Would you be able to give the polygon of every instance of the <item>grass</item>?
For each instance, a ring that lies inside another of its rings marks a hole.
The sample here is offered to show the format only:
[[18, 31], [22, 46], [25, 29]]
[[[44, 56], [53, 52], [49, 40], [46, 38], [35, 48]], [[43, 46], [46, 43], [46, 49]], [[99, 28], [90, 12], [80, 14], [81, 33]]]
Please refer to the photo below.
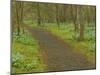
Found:
[[41, 55], [39, 51], [38, 43], [39, 42], [35, 40], [28, 31], [27, 32], [26, 29], [24, 34], [21, 33], [19, 37], [18, 35], [17, 37], [16, 32], [13, 32], [13, 36], [12, 47], [12, 73], [23, 73], [38, 72], [44, 72], [46, 68], [46, 64], [45, 66], [42, 59], [41, 60]]
[[[95, 27], [90, 27], [92, 26], [85, 25], [85, 33], [84, 31], [85, 35], [85, 39], [83, 41], [79, 41], [76, 39], [80, 36], [79, 35], [78, 33], [75, 33], [73, 24], [69, 23], [65, 23], [67, 24], [63, 23], [61, 25], [59, 29], [58, 26], [54, 23], [48, 23], [46, 24], [42, 27], [40, 28], [44, 29], [48, 30], [48, 31], [62, 39], [67, 43], [73, 48], [75, 52], [78, 52], [84, 54], [86, 56], [87, 60], [94, 64], [95, 64], [95, 55], [96, 49], [95, 45], [96, 47], [95, 43], [96, 45], [95, 40], [96, 42], [95, 37], [96, 37], [95, 34]], [[35, 27], [39, 27], [35, 25], [37, 24], [33, 24], [33, 26], [31, 23], [31, 26]]]

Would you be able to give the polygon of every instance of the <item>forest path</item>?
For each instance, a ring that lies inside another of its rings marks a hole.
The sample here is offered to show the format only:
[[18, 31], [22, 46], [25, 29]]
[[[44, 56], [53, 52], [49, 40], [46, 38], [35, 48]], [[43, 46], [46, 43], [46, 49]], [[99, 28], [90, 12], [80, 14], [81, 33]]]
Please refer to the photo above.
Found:
[[73, 51], [69, 46], [62, 41], [57, 39], [55, 36], [48, 32], [42, 29], [38, 28], [34, 28], [28, 27], [30, 28], [26, 28], [32, 33], [32, 35], [35, 39], [39, 41], [40, 50], [43, 56], [44, 61], [48, 67], [48, 71], [47, 69], [48, 72], [53, 71], [59, 71], [74, 70], [78, 70], [91, 69], [95, 69], [95, 65], [94, 65], [87, 61], [85, 57], [82, 55]]

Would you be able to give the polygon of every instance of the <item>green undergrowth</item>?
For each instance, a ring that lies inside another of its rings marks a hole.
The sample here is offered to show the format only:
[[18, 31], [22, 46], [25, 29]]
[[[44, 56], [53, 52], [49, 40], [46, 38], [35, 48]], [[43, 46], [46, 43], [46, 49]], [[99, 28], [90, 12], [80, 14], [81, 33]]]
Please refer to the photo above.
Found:
[[35, 40], [27, 30], [26, 29], [24, 34], [22, 33], [21, 32], [19, 37], [18, 35], [17, 37], [16, 32], [13, 32], [12, 48], [12, 73], [23, 73], [38, 72], [44, 72], [46, 68], [46, 64], [45, 66], [42, 59], [41, 60], [41, 55], [39, 51], [38, 43], [39, 42]]

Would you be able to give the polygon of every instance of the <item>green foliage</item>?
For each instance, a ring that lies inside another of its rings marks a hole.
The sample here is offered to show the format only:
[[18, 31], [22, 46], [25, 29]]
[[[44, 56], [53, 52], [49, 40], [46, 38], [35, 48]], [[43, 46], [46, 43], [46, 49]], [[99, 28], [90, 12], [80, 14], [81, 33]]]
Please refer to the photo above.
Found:
[[35, 72], [43, 72], [45, 70], [46, 66], [47, 65], [44, 65], [42, 60], [41, 57], [40, 53], [39, 52], [38, 46], [38, 42], [34, 39], [33, 38], [29, 33], [28, 31], [25, 31], [25, 34], [22, 34], [19, 36], [18, 37], [14, 31], [13, 36], [12, 51], [12, 73], [20, 73]]
[[[26, 45], [35, 45], [35, 44], [36, 42], [34, 38], [33, 40], [32, 37], [30, 37], [29, 33], [25, 31], [25, 34], [19, 34], [22, 36], [16, 36], [16, 33], [13, 34], [13, 37], [15, 41]], [[24, 35], [27, 34], [29, 35]], [[35, 42], [34, 44], [33, 42], [34, 42]]]
[[30, 20], [24, 20], [23, 23], [30, 26], [34, 27], [39, 26], [36, 24], [38, 23], [34, 21], [29, 19]]
[[13, 53], [12, 58], [12, 66], [19, 67], [20, 67], [20, 63], [18, 62], [21, 62], [23, 59], [23, 57], [19, 52], [14, 55]]
[[85, 37], [86, 39], [91, 41], [92, 40], [96, 41], [95, 40], [95, 36], [96, 38], [95, 32], [96, 34], [95, 29], [95, 27], [89, 27], [87, 26], [85, 30]]

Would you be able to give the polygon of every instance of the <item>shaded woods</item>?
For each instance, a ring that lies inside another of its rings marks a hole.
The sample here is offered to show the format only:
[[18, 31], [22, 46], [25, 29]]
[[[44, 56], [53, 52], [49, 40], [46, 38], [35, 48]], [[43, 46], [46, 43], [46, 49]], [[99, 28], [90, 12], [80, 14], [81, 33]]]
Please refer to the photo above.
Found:
[[[50, 50], [49, 54], [47, 54], [47, 58], [52, 57], [58, 57], [58, 61], [61, 59], [65, 58], [64, 63], [64, 69], [62, 66], [58, 66], [62, 68], [61, 70], [66, 70], [66, 66], [69, 67], [67, 70], [71, 70], [78, 67], [79, 69], [83, 69], [82, 67], [83, 65], [84, 69], [89, 68], [87, 67], [88, 65], [90, 70], [91, 66], [90, 63], [93, 64], [92, 67], [95, 68], [95, 62], [96, 42], [96, 8], [95, 6], [85, 5], [65, 4], [53, 3], [33, 2], [28, 2], [12, 0], [12, 11], [11, 9], [12, 15], [12, 34], [13, 38], [12, 45], [12, 61], [13, 73], [18, 73], [37, 72], [47, 72], [47, 64], [42, 63], [45, 61], [42, 58], [42, 54], [39, 50], [39, 49], [42, 50], [42, 48], [40, 48], [40, 42], [43, 47], [44, 45], [44, 51], [48, 51]], [[63, 40], [65, 43], [64, 47], [62, 41], [59, 41], [55, 38], [52, 35], [56, 36], [58, 39]], [[49, 65], [53, 64], [50, 62], [49, 61], [56, 58], [50, 58], [52, 59], [48, 60]], [[63, 61], [61, 61], [56, 64], [61, 65], [62, 65]], [[72, 62], [75, 58], [76, 62]], [[32, 35], [35, 33], [36, 37]], [[45, 41], [47, 41], [43, 44], [41, 43]], [[70, 51], [69, 45], [72, 49]], [[67, 61], [68, 58], [69, 63], [66, 63]], [[73, 67], [69, 68], [71, 67], [67, 64], [69, 64]], [[87, 64], [83, 64], [87, 62], [89, 63]], [[51, 69], [55, 66], [50, 66], [52, 67]], [[58, 70], [58, 69], [56, 66], [55, 68]], [[50, 47], [49, 50], [47, 47]], [[56, 54], [58, 52], [60, 52], [60, 53]], [[61, 52], [62, 53], [62, 55], [60, 54]], [[57, 61], [53, 61], [56, 62], [58, 62]], [[53, 65], [55, 65], [54, 62]], [[51, 56], [54, 55], [56, 56]], [[49, 42], [48, 40], [49, 38]]]
[[19, 36], [20, 30], [21, 25], [23, 25], [22, 23], [26, 21], [27, 19], [31, 21], [33, 22], [31, 23], [35, 23], [39, 26], [45, 26], [46, 23], [56, 23], [59, 28], [63, 25], [62, 24], [63, 22], [66, 26], [68, 23], [72, 23], [74, 28], [74, 31], [77, 36], [78, 33], [79, 37], [76, 39], [82, 40], [84, 39], [85, 29], [85, 27], [89, 26], [94, 27], [95, 27], [95, 15], [96, 17], [95, 13], [96, 15], [95, 10], [96, 12], [95, 6], [82, 5], [78, 5], [62, 4], [58, 4], [52, 3], [54, 4], [48, 3], [43, 3], [33, 2], [35, 3], [29, 2], [11, 2], [13, 3], [13, 7], [15, 7], [11, 10], [17, 15], [13, 15], [12, 17], [15, 17], [12, 22], [16, 23], [17, 27], [17, 31]]

